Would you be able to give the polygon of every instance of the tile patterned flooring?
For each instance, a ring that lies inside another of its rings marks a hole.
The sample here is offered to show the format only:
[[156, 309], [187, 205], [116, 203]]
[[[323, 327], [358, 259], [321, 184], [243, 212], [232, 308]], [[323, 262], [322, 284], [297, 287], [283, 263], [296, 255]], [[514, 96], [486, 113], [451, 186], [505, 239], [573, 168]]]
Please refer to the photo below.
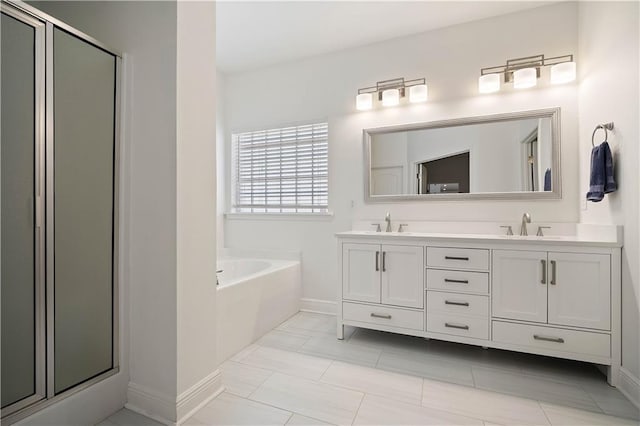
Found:
[[[594, 366], [576, 362], [481, 348], [355, 328], [346, 327], [344, 342], [335, 339], [336, 321], [333, 316], [301, 312], [221, 365], [224, 392], [188, 419], [186, 425], [465, 425], [549, 425], [553, 426], [576, 425], [639, 426], [640, 413], [619, 391], [607, 385], [605, 378]], [[154, 425], [158, 423], [127, 410], [122, 410], [102, 422], [99, 426]]]

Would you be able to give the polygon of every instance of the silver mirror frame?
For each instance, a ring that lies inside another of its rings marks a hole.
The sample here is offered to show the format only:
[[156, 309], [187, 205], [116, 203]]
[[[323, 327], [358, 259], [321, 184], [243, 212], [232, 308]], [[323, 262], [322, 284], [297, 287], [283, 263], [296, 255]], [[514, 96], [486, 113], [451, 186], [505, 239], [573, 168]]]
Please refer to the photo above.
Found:
[[[424, 201], [471, 200], [553, 200], [562, 198], [561, 177], [561, 148], [560, 107], [544, 109], [524, 111], [454, 119], [365, 129], [363, 131], [364, 159], [364, 195], [365, 203], [378, 203]], [[545, 191], [529, 192], [525, 191], [503, 192], [469, 193], [459, 194], [416, 194], [394, 195], [371, 195], [371, 139], [373, 135], [400, 131], [421, 130], [505, 121], [525, 118], [551, 118], [552, 146], [552, 164], [554, 172], [552, 176], [552, 191]]]

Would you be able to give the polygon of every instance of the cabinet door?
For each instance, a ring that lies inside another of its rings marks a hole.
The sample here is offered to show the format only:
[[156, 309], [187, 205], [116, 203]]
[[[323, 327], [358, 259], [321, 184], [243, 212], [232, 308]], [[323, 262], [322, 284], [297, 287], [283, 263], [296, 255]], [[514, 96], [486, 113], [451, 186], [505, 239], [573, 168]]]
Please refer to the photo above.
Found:
[[393, 245], [382, 245], [382, 260], [381, 264], [382, 274], [382, 303], [392, 305], [417, 308], [422, 308], [424, 305], [424, 256], [422, 247]]
[[344, 243], [342, 251], [342, 272], [343, 298], [349, 300], [380, 303], [381, 246], [376, 244], [364, 244]]
[[492, 306], [492, 315], [496, 317], [546, 323], [547, 319], [547, 252], [494, 250], [493, 255]]
[[610, 268], [610, 255], [563, 253], [549, 252], [549, 275], [548, 318], [549, 324], [555, 324], [606, 330], [610, 330], [610, 291], [611, 287]]

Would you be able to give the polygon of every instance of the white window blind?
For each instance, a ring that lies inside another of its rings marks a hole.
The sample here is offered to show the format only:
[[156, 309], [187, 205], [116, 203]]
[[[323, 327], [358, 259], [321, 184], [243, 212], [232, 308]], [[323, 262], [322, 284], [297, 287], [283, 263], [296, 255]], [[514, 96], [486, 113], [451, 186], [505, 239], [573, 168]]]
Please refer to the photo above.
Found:
[[242, 133], [233, 135], [233, 212], [266, 213], [315, 213], [326, 212], [328, 208], [328, 122]]

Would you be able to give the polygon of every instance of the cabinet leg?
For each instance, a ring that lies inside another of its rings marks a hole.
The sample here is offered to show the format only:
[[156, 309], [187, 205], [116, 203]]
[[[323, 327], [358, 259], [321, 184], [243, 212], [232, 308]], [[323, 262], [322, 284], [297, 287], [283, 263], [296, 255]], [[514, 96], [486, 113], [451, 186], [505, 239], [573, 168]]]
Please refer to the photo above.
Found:
[[607, 380], [607, 381], [610, 386], [617, 387], [619, 383], [620, 370], [620, 366], [616, 365], [606, 366]]
[[344, 339], [344, 325], [342, 324], [338, 324], [337, 327], [337, 339], [342, 340]]

